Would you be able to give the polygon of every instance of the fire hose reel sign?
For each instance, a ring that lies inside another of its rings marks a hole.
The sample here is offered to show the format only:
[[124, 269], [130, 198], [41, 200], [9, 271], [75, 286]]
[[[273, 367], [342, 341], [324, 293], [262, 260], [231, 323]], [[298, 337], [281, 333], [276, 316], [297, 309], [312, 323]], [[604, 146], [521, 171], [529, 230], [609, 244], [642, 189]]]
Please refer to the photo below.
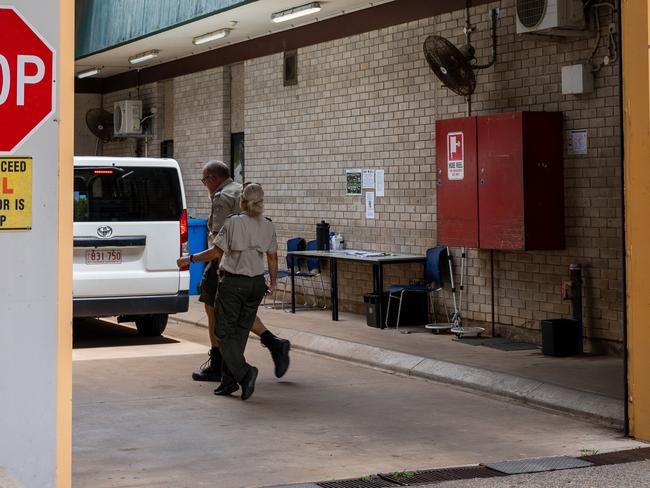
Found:
[[447, 134], [447, 150], [448, 180], [464, 180], [464, 137], [463, 132], [453, 132]]

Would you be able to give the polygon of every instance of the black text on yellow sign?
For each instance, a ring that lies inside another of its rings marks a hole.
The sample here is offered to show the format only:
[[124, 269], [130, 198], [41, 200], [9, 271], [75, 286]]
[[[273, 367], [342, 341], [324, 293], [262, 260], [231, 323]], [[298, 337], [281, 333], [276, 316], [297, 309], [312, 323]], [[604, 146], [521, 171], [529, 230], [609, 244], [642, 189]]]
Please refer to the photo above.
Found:
[[31, 230], [32, 220], [32, 158], [6, 158], [0, 160], [0, 231], [9, 230]]

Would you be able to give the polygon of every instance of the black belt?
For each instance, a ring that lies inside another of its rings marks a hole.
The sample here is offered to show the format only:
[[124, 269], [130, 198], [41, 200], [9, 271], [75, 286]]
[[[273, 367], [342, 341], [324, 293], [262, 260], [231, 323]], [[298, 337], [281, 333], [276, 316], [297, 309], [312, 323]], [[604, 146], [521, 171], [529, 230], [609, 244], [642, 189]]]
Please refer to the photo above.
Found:
[[265, 276], [263, 275], [252, 276], [247, 275], [231, 273], [231, 272], [223, 270], [220, 270], [220, 274], [223, 278], [223, 276], [230, 277], [239, 277], [252, 278], [256, 278], [260, 276]]
[[229, 272], [230, 271], [221, 270], [221, 272], [220, 272], [222, 276], [233, 277], [249, 277], [251, 276], [241, 274], [237, 274]]

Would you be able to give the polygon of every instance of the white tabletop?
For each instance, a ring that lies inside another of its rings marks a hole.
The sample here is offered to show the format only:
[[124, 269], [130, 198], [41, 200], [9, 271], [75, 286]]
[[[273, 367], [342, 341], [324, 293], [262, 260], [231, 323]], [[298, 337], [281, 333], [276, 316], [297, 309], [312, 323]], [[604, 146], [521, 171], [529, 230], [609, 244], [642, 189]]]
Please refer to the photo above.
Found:
[[292, 251], [287, 253], [290, 255], [318, 258], [345, 260], [360, 261], [373, 263], [394, 262], [403, 262], [407, 261], [414, 262], [423, 261], [427, 258], [422, 255], [411, 255], [388, 252], [346, 249], [341, 250], [333, 250], [325, 251], [321, 250], [311, 251]]

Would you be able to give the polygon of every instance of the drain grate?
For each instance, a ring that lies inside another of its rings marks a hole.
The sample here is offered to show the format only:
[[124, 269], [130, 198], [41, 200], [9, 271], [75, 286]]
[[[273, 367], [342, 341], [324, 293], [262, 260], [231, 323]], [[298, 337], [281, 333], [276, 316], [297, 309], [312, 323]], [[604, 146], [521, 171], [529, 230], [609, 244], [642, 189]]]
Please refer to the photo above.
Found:
[[503, 476], [503, 474], [483, 466], [473, 466], [469, 467], [465, 467], [436, 469], [410, 472], [379, 474], [383, 478], [402, 485], [411, 486], [423, 484], [459, 480], [465, 480], [479, 478], [487, 478]]
[[320, 482], [316, 485], [322, 488], [394, 488], [399, 485], [375, 475], [354, 479], [340, 480]]
[[516, 474], [540, 472], [567, 469], [580, 468], [592, 466], [594, 464], [582, 459], [566, 456], [557, 456], [559, 457], [539, 458], [518, 460], [487, 464], [485, 466], [497, 471], [507, 474]]
[[498, 477], [517, 474], [579, 468], [597, 465], [608, 465], [650, 460], [650, 447], [583, 456], [578, 458], [566, 456], [526, 459], [474, 466], [388, 473], [353, 479], [326, 481], [315, 483], [276, 486], [271, 488], [396, 488], [400, 486], [415, 486], [425, 484], [434, 484], [448, 481]]
[[650, 447], [648, 448], [640, 448], [621, 451], [583, 456], [579, 458], [597, 465], [603, 465], [620, 464], [639, 461], [650, 460]]

